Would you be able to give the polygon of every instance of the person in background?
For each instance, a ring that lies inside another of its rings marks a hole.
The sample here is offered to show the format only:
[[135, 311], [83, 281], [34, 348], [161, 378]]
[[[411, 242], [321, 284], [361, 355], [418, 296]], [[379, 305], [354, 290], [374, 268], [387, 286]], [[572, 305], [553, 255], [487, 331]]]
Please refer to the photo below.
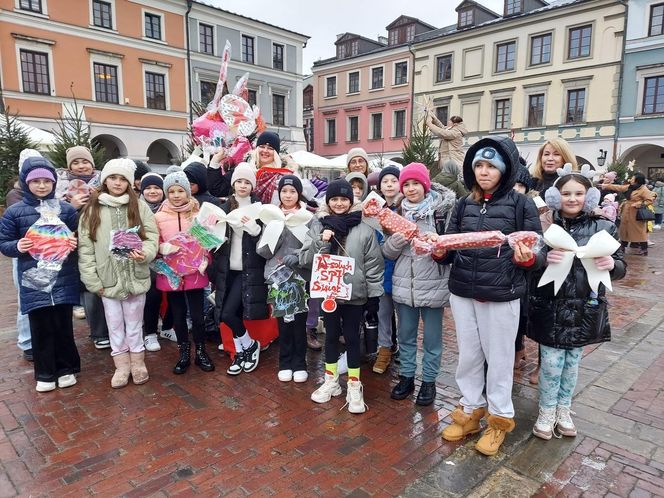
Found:
[[655, 214], [655, 219], [653, 228], [658, 231], [661, 227], [664, 215], [664, 182], [657, 180], [654, 185], [652, 192], [657, 196], [653, 205]]
[[356, 172], [352, 172], [347, 174], [345, 178], [350, 184], [353, 189], [354, 199], [355, 202], [361, 202], [365, 199], [368, 194], [368, 185], [366, 177], [361, 173]]
[[441, 171], [445, 162], [450, 160], [455, 162], [460, 165], [464, 161], [463, 141], [468, 132], [460, 116], [451, 116], [445, 126], [433, 113], [428, 113], [426, 121], [427, 127], [436, 135], [440, 137], [439, 154], [439, 164]]
[[563, 167], [567, 163], [571, 164], [573, 170], [578, 170], [578, 165], [575, 157], [568, 143], [564, 139], [558, 138], [552, 138], [543, 144], [539, 149], [536, 161], [530, 172], [535, 183], [533, 189], [539, 192], [543, 198], [547, 189], [552, 186], [555, 181], [558, 177], [557, 173], [557, 169]]
[[461, 169], [460, 164], [462, 164], [452, 160], [447, 160], [442, 163], [441, 172], [433, 178], [432, 182], [438, 183], [448, 188], [453, 191], [458, 199], [468, 194], [468, 192], [463, 183], [463, 181], [460, 176], [461, 174]]
[[365, 150], [361, 147], [351, 148], [347, 154], [347, 169], [349, 173], [362, 173], [366, 178], [369, 174], [369, 159], [367, 154]]
[[136, 164], [136, 169], [134, 173], [134, 180], [132, 183], [132, 187], [137, 196], [140, 196], [141, 192], [141, 182], [143, 177], [147, 174], [151, 172], [151, 168], [149, 166], [145, 161], [139, 160], [132, 161]]
[[189, 180], [191, 186], [192, 196], [197, 200], [200, 206], [204, 202], [208, 202], [216, 206], [220, 207], [222, 203], [220, 199], [212, 195], [208, 191], [207, 181], [208, 175], [208, 171], [204, 164], [200, 162], [190, 162], [184, 169], [185, 174]]
[[257, 137], [256, 147], [250, 156], [249, 164], [253, 166], [256, 170], [256, 186], [253, 192], [263, 204], [273, 204], [278, 205], [279, 201], [277, 191], [278, 182], [283, 175], [294, 174], [298, 172], [293, 168], [285, 167], [280, 156], [280, 138], [277, 133], [265, 131]]

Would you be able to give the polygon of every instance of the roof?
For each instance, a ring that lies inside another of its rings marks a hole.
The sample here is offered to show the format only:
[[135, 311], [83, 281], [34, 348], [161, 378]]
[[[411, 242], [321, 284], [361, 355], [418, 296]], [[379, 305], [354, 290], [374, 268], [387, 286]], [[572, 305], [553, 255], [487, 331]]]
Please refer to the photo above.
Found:
[[219, 7], [208, 2], [212, 0], [194, 0], [194, 3], [208, 7], [245, 19], [274, 28], [281, 30], [309, 39], [311, 38], [310, 36], [288, 29], [272, 24], [250, 17], [235, 13]]
[[473, 0], [465, 0], [455, 8], [457, 12], [463, 8], [470, 6], [476, 7], [477, 8], [495, 17], [501, 17], [500, 14], [493, 11]]
[[341, 42], [345, 42], [348, 40], [358, 38], [356, 39], [361, 39], [378, 46], [382, 48], [382, 47], [387, 46], [379, 41], [371, 39], [355, 33], [350, 32], [346, 32], [339, 36], [334, 43], [336, 45]]
[[409, 23], [413, 22], [420, 24], [429, 28], [430, 29], [436, 29], [436, 27], [429, 24], [417, 18], [412, 17], [404, 15], [401, 15], [386, 27], [385, 29], [389, 31], [392, 27], [400, 21], [405, 19]]
[[325, 59], [314, 61], [313, 67], [316, 67], [336, 62], [343, 62], [357, 58], [379, 53], [379, 52], [391, 50], [396, 48], [405, 47], [409, 46], [408, 42], [397, 45], [386, 45], [379, 47], [374, 50], [367, 51], [353, 56], [349, 56], [342, 59], [337, 58], [336, 56]]

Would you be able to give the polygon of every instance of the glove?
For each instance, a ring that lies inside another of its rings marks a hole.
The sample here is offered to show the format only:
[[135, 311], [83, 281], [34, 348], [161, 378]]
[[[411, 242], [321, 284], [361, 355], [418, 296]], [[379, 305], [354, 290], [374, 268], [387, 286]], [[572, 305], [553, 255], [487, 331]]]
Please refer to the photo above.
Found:
[[379, 307], [379, 298], [377, 297], [369, 297], [367, 303], [365, 306], [365, 309], [368, 315], [370, 314], [374, 315], [378, 313]]
[[292, 269], [296, 268], [299, 264], [299, 260], [298, 256], [291, 254], [287, 254], [289, 255], [285, 255], [282, 259], [282, 264]]
[[397, 249], [401, 249], [407, 245], [408, 241], [402, 233], [398, 232], [394, 234], [393, 234], [390, 239], [392, 243], [395, 247]]
[[177, 252], [181, 249], [180, 248], [174, 245], [167, 242], [163, 242], [159, 247], [159, 252], [163, 255], [167, 255], [172, 254]]

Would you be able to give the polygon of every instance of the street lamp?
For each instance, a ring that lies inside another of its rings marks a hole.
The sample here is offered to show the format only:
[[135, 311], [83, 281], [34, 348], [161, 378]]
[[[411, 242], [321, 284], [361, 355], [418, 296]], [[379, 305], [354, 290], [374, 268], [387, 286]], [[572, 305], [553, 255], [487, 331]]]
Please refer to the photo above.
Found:
[[601, 167], [605, 165], [608, 150], [600, 149], [599, 150], [600, 155], [597, 158], [597, 163], [599, 167]]

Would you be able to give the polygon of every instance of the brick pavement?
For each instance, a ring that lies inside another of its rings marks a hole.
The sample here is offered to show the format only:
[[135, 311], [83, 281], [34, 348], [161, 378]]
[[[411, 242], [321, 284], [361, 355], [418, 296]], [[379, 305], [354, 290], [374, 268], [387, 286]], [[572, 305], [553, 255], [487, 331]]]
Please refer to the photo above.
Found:
[[528, 344], [529, 365], [516, 377], [515, 400], [518, 410], [518, 426], [499, 455], [489, 460], [472, 451], [472, 442], [450, 444], [439, 438], [459, 394], [453, 379], [457, 352], [449, 310], [445, 314], [445, 347], [437, 399], [432, 407], [418, 408], [410, 401], [392, 402], [388, 393], [396, 379], [396, 369], [381, 377], [363, 368], [362, 375], [369, 412], [359, 417], [342, 410], [343, 398], [322, 406], [310, 402], [309, 395], [321, 378], [322, 355], [310, 352], [308, 359], [312, 376], [305, 385], [283, 384], [276, 380], [278, 348], [266, 351], [256, 372], [232, 378], [223, 373], [230, 359], [215, 351], [216, 371], [207, 375], [193, 366], [184, 377], [170, 373], [177, 356], [175, 345], [162, 340], [163, 351], [146, 355], [151, 378], [147, 384], [113, 391], [109, 384], [113, 369], [108, 353], [94, 350], [83, 322], [76, 322], [76, 338], [83, 363], [77, 386], [47, 394], [35, 393], [31, 365], [23, 361], [15, 345], [14, 314], [16, 305], [7, 258], [0, 259], [0, 281], [7, 290], [0, 298], [0, 362], [3, 366], [0, 388], [0, 496], [175, 496], [179, 495], [278, 496], [436, 496], [493, 495], [513, 485], [511, 496], [568, 494], [640, 496], [660, 490], [664, 467], [661, 373], [664, 332], [659, 327], [664, 309], [657, 304], [664, 294], [664, 283], [656, 276], [658, 259], [664, 254], [664, 237], [654, 237], [660, 244], [647, 260], [630, 256], [630, 274], [611, 299], [614, 342], [586, 350], [576, 402], [580, 434], [575, 440], [542, 442], [528, 435], [536, 414], [536, 391], [525, 379], [536, 359], [534, 345]]

